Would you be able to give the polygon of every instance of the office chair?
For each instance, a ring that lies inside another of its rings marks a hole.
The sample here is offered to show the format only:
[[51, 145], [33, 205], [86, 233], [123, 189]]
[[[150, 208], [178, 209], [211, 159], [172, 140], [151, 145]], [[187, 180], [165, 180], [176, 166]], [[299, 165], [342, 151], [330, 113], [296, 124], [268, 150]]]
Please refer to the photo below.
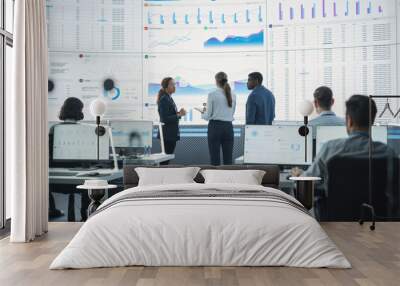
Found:
[[372, 181], [371, 190], [372, 200], [370, 203], [369, 192], [369, 158], [360, 158], [337, 156], [328, 161], [328, 173], [327, 192], [328, 196], [325, 199], [321, 220], [330, 221], [359, 221], [361, 225], [364, 221], [364, 208], [370, 209], [372, 218], [372, 223], [371, 230], [375, 229], [375, 219], [384, 220], [390, 217], [398, 208], [398, 194], [399, 189], [398, 178], [399, 176], [397, 159], [382, 157], [372, 159]]

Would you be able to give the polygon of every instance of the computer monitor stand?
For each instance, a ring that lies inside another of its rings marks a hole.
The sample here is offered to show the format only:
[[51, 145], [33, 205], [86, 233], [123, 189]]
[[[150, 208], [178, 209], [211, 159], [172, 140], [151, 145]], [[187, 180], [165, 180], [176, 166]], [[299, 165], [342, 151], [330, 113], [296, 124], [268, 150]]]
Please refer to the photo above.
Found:
[[158, 122], [160, 137], [161, 153], [162, 154], [166, 154], [165, 151], [164, 139], [162, 126], [165, 124], [161, 122]]
[[113, 167], [113, 172], [117, 172], [119, 171], [117, 158], [115, 149], [114, 140], [113, 142], [112, 128], [110, 127], [108, 127], [110, 143], [111, 143], [112, 152], [114, 168]]

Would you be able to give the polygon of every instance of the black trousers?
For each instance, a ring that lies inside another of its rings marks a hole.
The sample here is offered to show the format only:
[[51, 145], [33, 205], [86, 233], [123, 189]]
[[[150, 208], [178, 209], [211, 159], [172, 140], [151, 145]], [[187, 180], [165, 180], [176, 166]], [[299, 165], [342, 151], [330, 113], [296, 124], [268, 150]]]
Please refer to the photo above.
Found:
[[210, 158], [211, 165], [217, 166], [221, 164], [220, 151], [222, 146], [223, 160], [223, 165], [232, 165], [233, 148], [234, 140], [234, 134], [232, 122], [224, 121], [211, 120], [208, 125], [208, 143]]
[[[76, 221], [75, 216], [75, 192], [75, 186], [71, 185], [59, 185], [49, 184], [49, 211], [56, 209], [54, 194], [53, 193], [56, 189], [58, 193], [68, 194], [68, 221]], [[80, 212], [82, 221], [87, 221], [87, 210], [90, 203], [90, 199], [89, 199], [87, 191], [81, 191], [81, 207]]]
[[320, 187], [316, 187], [314, 191], [314, 212], [316, 220], [321, 221], [327, 221], [328, 219], [327, 206], [327, 198], [324, 189]]
[[[176, 146], [176, 141], [164, 140], [164, 145], [166, 154], [174, 154], [174, 153]], [[161, 165], [168, 165], [170, 161], [166, 161], [161, 163], [159, 164]]]

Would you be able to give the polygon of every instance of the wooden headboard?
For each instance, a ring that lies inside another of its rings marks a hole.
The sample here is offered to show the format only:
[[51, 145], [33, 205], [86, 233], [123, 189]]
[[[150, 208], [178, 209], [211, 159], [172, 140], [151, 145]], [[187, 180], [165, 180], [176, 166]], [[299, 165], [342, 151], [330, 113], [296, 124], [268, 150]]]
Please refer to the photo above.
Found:
[[[123, 176], [124, 189], [132, 188], [138, 186], [139, 178], [134, 168], [140, 167], [155, 168], [170, 168], [189, 167], [193, 166], [200, 167], [202, 170], [207, 169], [232, 170], [262, 170], [266, 172], [263, 178], [262, 183], [263, 186], [268, 187], [279, 189], [280, 177], [280, 170], [278, 166], [274, 165], [239, 165], [219, 166], [217, 167], [209, 165], [193, 165], [189, 166], [177, 165], [170, 165], [157, 167], [153, 166], [133, 165], [125, 165], [124, 168], [124, 178]], [[196, 183], [204, 183], [204, 179], [200, 173], [199, 173], [195, 179]]]

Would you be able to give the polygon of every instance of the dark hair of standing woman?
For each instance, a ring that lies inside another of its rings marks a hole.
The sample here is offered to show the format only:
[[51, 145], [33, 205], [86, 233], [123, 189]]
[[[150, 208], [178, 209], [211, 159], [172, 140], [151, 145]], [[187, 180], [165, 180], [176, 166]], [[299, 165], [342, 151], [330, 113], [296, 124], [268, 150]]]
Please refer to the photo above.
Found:
[[84, 115], [82, 111], [84, 106], [83, 102], [79, 99], [74, 97], [68, 97], [64, 102], [61, 108], [59, 115], [59, 119], [63, 121], [66, 120], [72, 120], [79, 121], [84, 119]]
[[218, 72], [215, 76], [215, 79], [217, 83], [217, 85], [223, 89], [226, 97], [227, 101], [229, 107], [232, 107], [232, 95], [231, 88], [228, 82], [228, 78], [226, 73], [222, 72]]
[[173, 79], [172, 77], [167, 77], [163, 79], [161, 83], [161, 88], [158, 93], [157, 100], [157, 104], [158, 104], [160, 100], [162, 95], [165, 93], [166, 93], [166, 91], [169, 85], [170, 81], [174, 80]]

